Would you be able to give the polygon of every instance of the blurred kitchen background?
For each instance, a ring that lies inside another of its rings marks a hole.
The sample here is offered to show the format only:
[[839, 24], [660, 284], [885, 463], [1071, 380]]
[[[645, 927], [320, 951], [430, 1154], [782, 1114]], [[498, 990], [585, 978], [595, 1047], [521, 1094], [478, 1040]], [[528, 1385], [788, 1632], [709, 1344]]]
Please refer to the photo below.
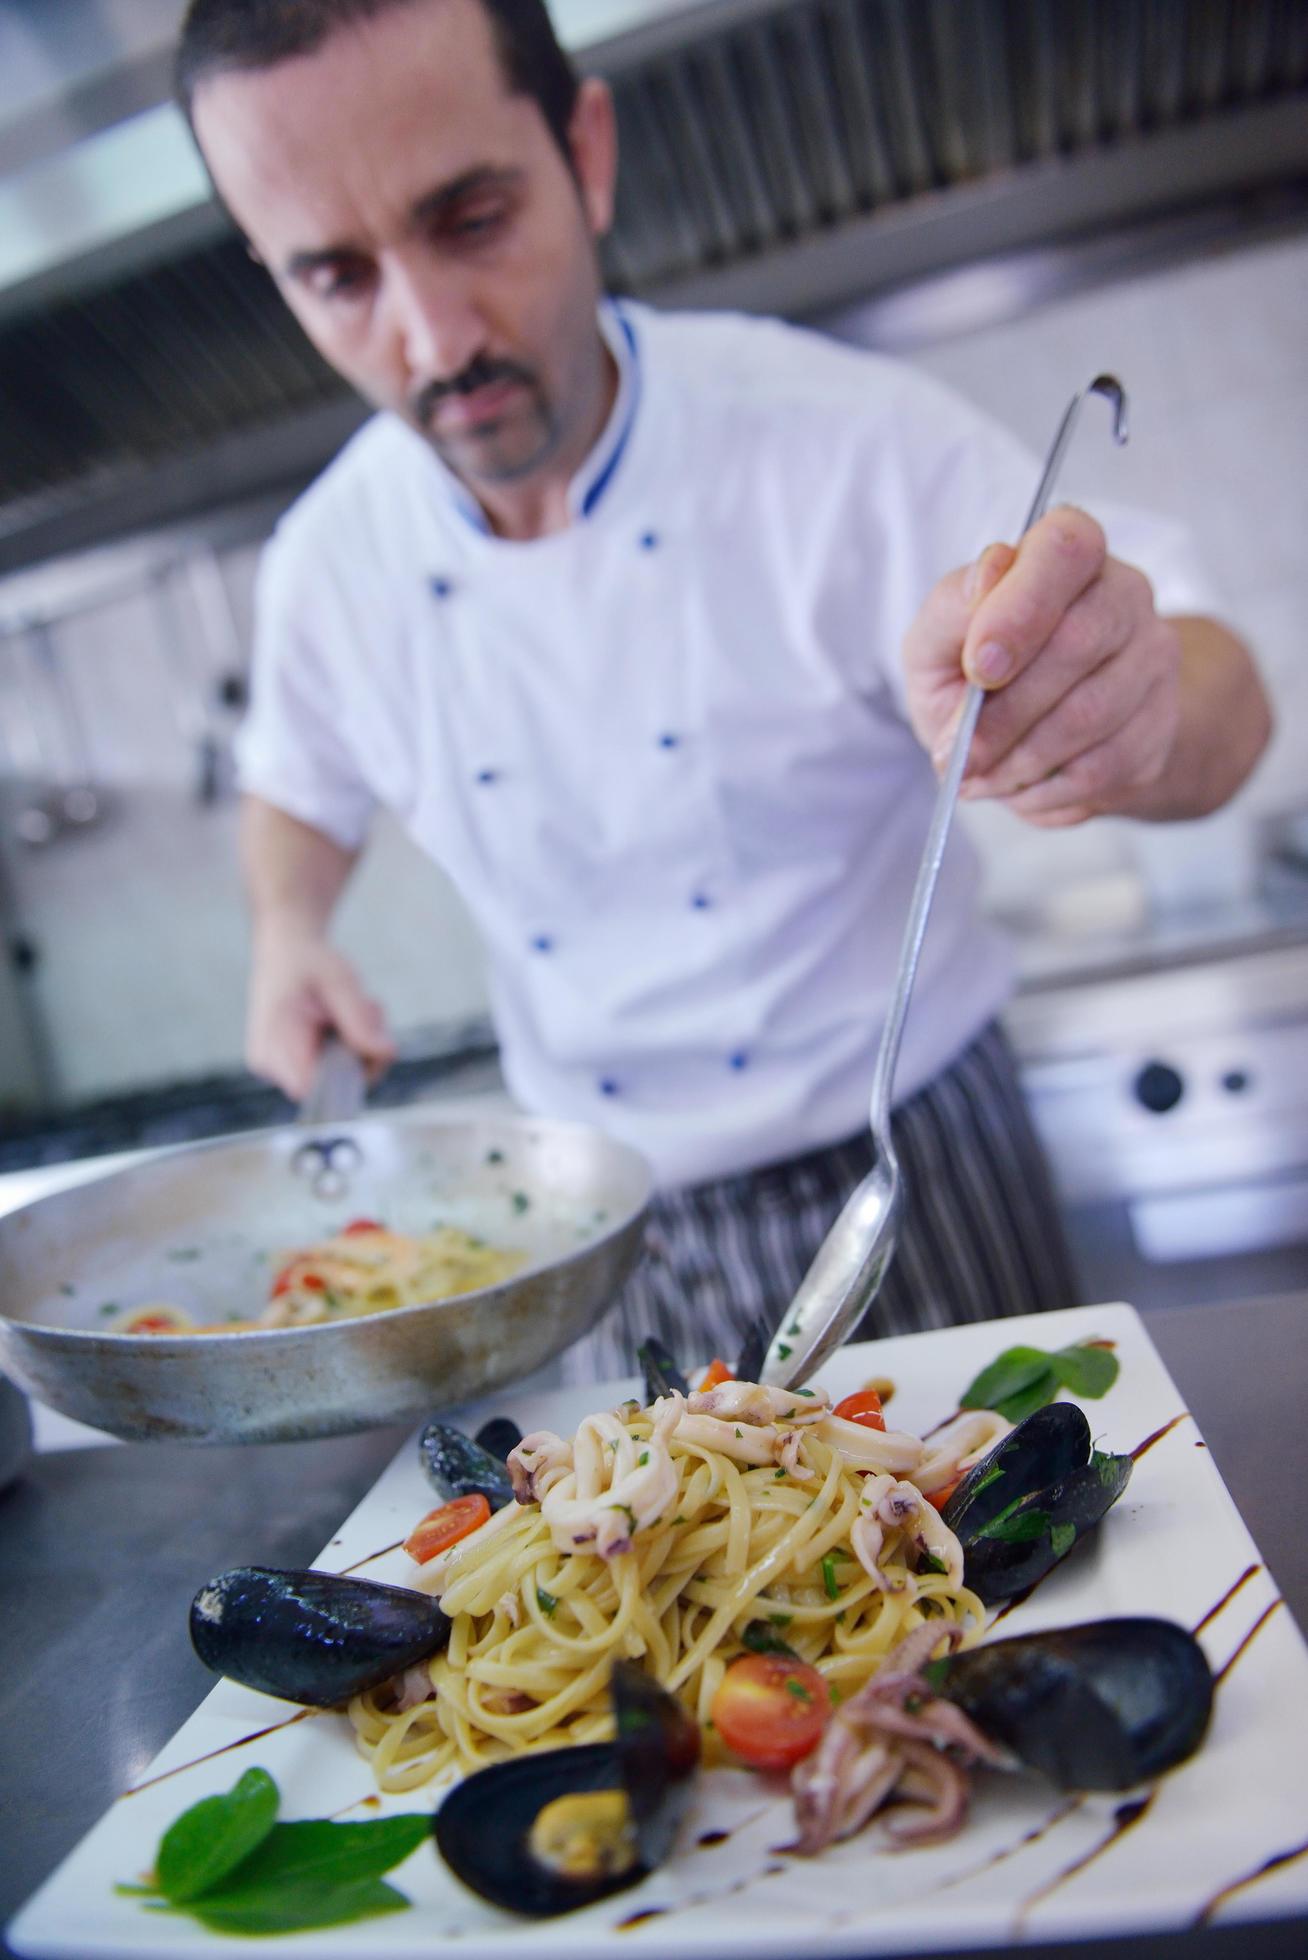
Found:
[[[1191, 525], [1230, 620], [1256, 647], [1279, 711], [1275, 746], [1234, 808], [1209, 822], [1165, 830], [1116, 822], [1045, 835], [988, 810], [963, 812], [984, 853], [987, 904], [1013, 927], [1024, 981], [1009, 1018], [1034, 1108], [1053, 1155], [1089, 1299], [1128, 1298], [1143, 1306], [1274, 1292], [1308, 1280], [1308, 3], [1286, 0], [554, 0], [562, 35], [617, 91], [626, 166], [609, 267], [615, 286], [657, 303], [778, 311], [917, 363], [991, 410], [1041, 452], [1069, 395], [1103, 367], [1124, 377], [1134, 405], [1130, 448], [1082, 440], [1063, 487], [1174, 511]], [[276, 516], [362, 419], [216, 211], [169, 95], [169, 49], [183, 0], [5, 0], [0, 33], [0, 1173], [280, 1120], [288, 1106], [241, 1071], [246, 935], [235, 864], [231, 744], [245, 698], [255, 562]], [[497, 1079], [478, 942], [454, 893], [396, 829], [382, 822], [344, 909], [339, 937], [386, 1003], [404, 1052], [380, 1099], [495, 1091]]]

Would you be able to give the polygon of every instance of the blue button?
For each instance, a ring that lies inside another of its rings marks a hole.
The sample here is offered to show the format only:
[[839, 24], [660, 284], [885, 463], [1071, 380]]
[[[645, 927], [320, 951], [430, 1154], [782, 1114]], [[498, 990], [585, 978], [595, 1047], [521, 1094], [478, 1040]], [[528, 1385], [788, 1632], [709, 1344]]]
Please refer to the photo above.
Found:
[[542, 954], [551, 952], [554, 947], [554, 940], [549, 934], [540, 934], [532, 938], [531, 943], [532, 949]]
[[692, 896], [690, 903], [693, 909], [702, 910], [710, 909], [713, 902], [710, 896], [703, 893], [697, 893]]
[[429, 581], [429, 589], [435, 597], [443, 599], [451, 595], [454, 589], [451, 581], [443, 576], [437, 575], [431, 577]]
[[660, 543], [659, 534], [653, 531], [648, 531], [640, 538], [640, 547], [647, 552], [657, 549]]
[[733, 1053], [729, 1058], [729, 1066], [733, 1069], [739, 1071], [747, 1067], [750, 1059], [748, 1053], [742, 1049]]
[[659, 735], [658, 740], [659, 747], [665, 750], [673, 750], [680, 746], [681, 737], [675, 733], [668, 731]]
[[486, 768], [477, 772], [475, 780], [479, 785], [491, 785], [499, 779], [499, 772], [492, 768]]
[[616, 1096], [619, 1092], [619, 1084], [613, 1078], [606, 1077], [599, 1079], [598, 1086], [600, 1093], [606, 1096]]

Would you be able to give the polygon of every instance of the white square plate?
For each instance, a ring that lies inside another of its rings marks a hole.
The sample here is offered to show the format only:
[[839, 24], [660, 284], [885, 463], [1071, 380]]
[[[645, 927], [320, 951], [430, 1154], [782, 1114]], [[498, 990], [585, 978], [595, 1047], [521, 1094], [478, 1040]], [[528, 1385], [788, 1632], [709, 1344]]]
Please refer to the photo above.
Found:
[[[282, 1817], [388, 1814], [432, 1805], [431, 1792], [378, 1800], [343, 1715], [304, 1713], [222, 1681], [130, 1792], [121, 1797], [10, 1925], [12, 1947], [35, 1960], [254, 1954], [429, 1957], [447, 1941], [463, 1960], [517, 1960], [517, 1956], [749, 1955], [786, 1960], [1137, 1932], [1308, 1910], [1308, 1859], [1296, 1855], [1308, 1833], [1302, 1766], [1308, 1757], [1308, 1653], [1135, 1311], [1120, 1304], [954, 1329], [845, 1348], [821, 1373], [832, 1394], [845, 1394], [875, 1374], [895, 1381], [894, 1426], [921, 1433], [950, 1414], [971, 1377], [1004, 1347], [1024, 1341], [1051, 1348], [1094, 1336], [1115, 1341], [1121, 1375], [1105, 1399], [1085, 1405], [1099, 1446], [1140, 1453], [1129, 1488], [1105, 1521], [1000, 1627], [1002, 1635], [1121, 1614], [1159, 1614], [1198, 1632], [1218, 1680], [1213, 1723], [1200, 1753], [1149, 1790], [1069, 1799], [1031, 1778], [980, 1774], [966, 1830], [943, 1847], [893, 1852], [875, 1827], [810, 1861], [775, 1855], [790, 1835], [790, 1806], [745, 1770], [706, 1773], [675, 1857], [638, 1887], [558, 1920], [520, 1921], [467, 1894], [425, 1843], [391, 1875], [413, 1909], [327, 1931], [262, 1941], [215, 1936], [185, 1917], [150, 1912], [112, 1888], [147, 1869], [164, 1828], [190, 1803], [229, 1787], [248, 1765], [265, 1766], [282, 1790]], [[317, 1561], [402, 1583], [412, 1566], [394, 1547], [432, 1503], [413, 1448], [406, 1445]], [[526, 1403], [497, 1396], [493, 1412], [569, 1434], [588, 1411], [616, 1404], [632, 1384], [555, 1391]]]

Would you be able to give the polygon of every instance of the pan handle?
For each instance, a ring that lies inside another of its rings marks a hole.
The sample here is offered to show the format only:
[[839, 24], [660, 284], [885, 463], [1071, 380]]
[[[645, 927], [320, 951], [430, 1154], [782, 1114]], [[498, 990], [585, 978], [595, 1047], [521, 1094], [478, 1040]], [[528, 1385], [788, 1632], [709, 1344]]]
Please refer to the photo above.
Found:
[[330, 1034], [324, 1041], [310, 1089], [297, 1114], [297, 1122], [306, 1125], [348, 1122], [359, 1116], [364, 1107], [366, 1084], [364, 1065], [358, 1056], [336, 1036]]

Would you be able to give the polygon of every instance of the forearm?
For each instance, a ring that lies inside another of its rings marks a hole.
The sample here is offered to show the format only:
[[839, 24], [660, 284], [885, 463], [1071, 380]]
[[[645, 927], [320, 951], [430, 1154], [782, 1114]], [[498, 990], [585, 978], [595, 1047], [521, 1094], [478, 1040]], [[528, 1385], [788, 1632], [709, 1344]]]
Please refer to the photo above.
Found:
[[240, 850], [243, 875], [256, 940], [270, 934], [298, 933], [308, 937], [324, 938], [336, 904], [354, 866], [358, 854], [345, 850], [330, 837], [256, 797], [247, 796], [241, 805]]
[[1172, 821], [1203, 817], [1219, 809], [1245, 782], [1265, 748], [1272, 729], [1271, 708], [1249, 651], [1234, 633], [1211, 617], [1189, 616], [1172, 619], [1181, 639], [1179, 723], [1160, 779], [1119, 806], [1118, 814], [1155, 821]]

